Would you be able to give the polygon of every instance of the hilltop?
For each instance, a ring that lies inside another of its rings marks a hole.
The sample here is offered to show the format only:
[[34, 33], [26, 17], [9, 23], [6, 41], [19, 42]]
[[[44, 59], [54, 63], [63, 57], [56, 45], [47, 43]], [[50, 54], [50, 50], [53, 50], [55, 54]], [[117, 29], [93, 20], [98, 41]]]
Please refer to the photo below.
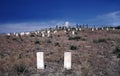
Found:
[[[104, 29], [91, 30], [90, 28], [82, 28], [81, 30], [77, 30], [73, 28], [69, 30], [58, 29], [50, 30], [50, 35], [48, 38], [47, 31], [44, 31], [44, 37], [42, 37], [42, 31], [36, 32], [38, 33], [32, 32], [27, 35], [26, 34], [22, 35], [15, 35], [13, 34], [9, 35], [1, 34], [0, 37], [0, 76], [120, 76], [120, 29], [113, 30], [111, 29], [108, 30]], [[45, 69], [43, 70], [37, 70], [36, 66], [36, 52], [44, 52], [45, 65]], [[66, 52], [69, 51], [72, 53], [72, 69], [68, 70], [64, 69], [63, 65], [64, 59], [64, 52]]]

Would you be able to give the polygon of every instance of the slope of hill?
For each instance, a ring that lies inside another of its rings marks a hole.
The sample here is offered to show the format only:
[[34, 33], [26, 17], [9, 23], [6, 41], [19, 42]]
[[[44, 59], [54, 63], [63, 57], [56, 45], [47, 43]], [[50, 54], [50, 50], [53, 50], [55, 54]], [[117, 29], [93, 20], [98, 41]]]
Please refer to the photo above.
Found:
[[[72, 35], [72, 31], [65, 32], [62, 30], [57, 31], [55, 35], [52, 31], [50, 37], [41, 37], [40, 34], [34, 34], [21, 36], [21, 39], [18, 35], [18, 37], [11, 35], [13, 36], [0, 35], [0, 76], [120, 76], [120, 30], [108, 30], [110, 31], [102, 30], [98, 30], [92, 31], [89, 29], [85, 29], [81, 31], [76, 31], [75, 35]], [[36, 52], [44, 52], [45, 68], [44, 70], [37, 70], [36, 66]], [[64, 69], [63, 65], [64, 59], [64, 52], [66, 52], [69, 51], [72, 53], [72, 69], [68, 70]]]

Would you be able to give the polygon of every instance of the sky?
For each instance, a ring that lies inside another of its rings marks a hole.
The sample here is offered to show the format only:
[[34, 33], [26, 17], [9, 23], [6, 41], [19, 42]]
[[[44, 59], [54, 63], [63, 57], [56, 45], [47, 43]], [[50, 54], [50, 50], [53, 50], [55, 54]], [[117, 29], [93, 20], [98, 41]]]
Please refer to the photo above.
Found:
[[120, 0], [0, 0], [0, 33], [13, 32], [30, 31], [37, 30], [41, 28], [53, 27], [56, 25], [65, 25], [63, 24], [67, 21], [69, 21], [71, 25], [78, 24], [76, 23], [80, 24], [99, 25], [111, 25], [113, 26], [120, 25]]

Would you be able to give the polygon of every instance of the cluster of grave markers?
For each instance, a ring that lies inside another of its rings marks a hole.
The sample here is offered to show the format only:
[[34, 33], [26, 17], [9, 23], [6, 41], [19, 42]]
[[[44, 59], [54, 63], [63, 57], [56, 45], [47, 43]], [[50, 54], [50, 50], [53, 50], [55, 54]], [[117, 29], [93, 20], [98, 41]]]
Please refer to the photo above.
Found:
[[[41, 34], [42, 38], [43, 36], [44, 38], [46, 33], [47, 35], [45, 36], [49, 37], [50, 37], [52, 31], [54, 34], [58, 32], [56, 31], [63, 30], [64, 32], [71, 31], [72, 29], [76, 29], [72, 31], [73, 36], [75, 33], [75, 31], [80, 31], [85, 28], [90, 29], [91, 29], [91, 31], [99, 30], [99, 29], [103, 30], [107, 30], [107, 32], [110, 28], [111, 30], [111, 27], [100, 27], [102, 28], [98, 27], [100, 28], [94, 26], [93, 28], [88, 28], [89, 25], [88, 24], [84, 25], [85, 24], [82, 25], [78, 24], [74, 25], [77, 27], [70, 27], [70, 24], [67, 20], [64, 25], [66, 26], [56, 26], [55, 30], [54, 28], [50, 28], [45, 30], [41, 30], [33, 32], [27, 32], [15, 33], [15, 31], [12, 35], [12, 33], [7, 33], [7, 37], [8, 36], [14, 35], [17, 36], [30, 35], [32, 33], [37, 34], [35, 35]], [[115, 30], [114, 26], [113, 28], [112, 26], [112, 30]]]
[[[41, 37], [46, 37], [44, 36], [50, 37], [51, 36], [51, 32], [53, 32], [55, 35], [59, 30], [63, 30], [66, 34], [66, 32], [71, 31], [73, 36], [74, 34], [75, 36], [75, 32], [77, 31], [81, 31], [86, 27], [82, 26], [78, 26], [73, 28], [71, 27], [70, 26], [69, 22], [67, 22], [65, 23], [66, 27], [58, 27], [57, 25], [55, 29], [49, 28], [51, 29], [37, 31], [33, 32], [27, 32], [15, 33], [11, 34], [13, 33], [7, 33], [7, 36], [9, 36], [13, 35], [17, 37], [20, 36], [24, 36], [24, 35], [28, 36], [32, 34], [32, 33], [36, 35], [41, 34]], [[42, 52], [38, 52], [36, 53], [37, 59], [37, 69], [44, 69], [44, 53]], [[64, 68], [69, 69], [71, 69], [71, 63], [72, 65], [71, 61], [72, 59], [71, 55], [72, 57], [71, 52], [65, 52], [64, 55]], [[115, 28], [103, 27], [105, 28], [101, 27], [103, 28], [96, 28], [98, 27], [94, 28], [96, 27], [93, 28], [88, 28], [88, 26], [86, 26], [88, 30], [89, 29], [92, 31], [99, 30], [104, 30], [108, 31], [111, 30], [115, 30]]]
[[[44, 53], [42, 52], [38, 52], [36, 53], [37, 59], [37, 69], [44, 69]], [[64, 55], [64, 68], [69, 69], [71, 69], [71, 62], [72, 58], [71, 55], [72, 57], [71, 52], [65, 52]]]
[[[9, 36], [13, 35], [17, 37], [20, 36], [24, 36], [24, 35], [28, 36], [32, 34], [39, 35], [41, 35], [41, 37], [46, 37], [44, 36], [50, 37], [51, 33], [53, 32], [55, 34], [58, 32], [56, 31], [63, 30], [66, 34], [66, 32], [71, 31], [72, 31], [73, 36], [75, 33], [75, 31], [81, 31], [85, 28], [81, 26], [77, 27], [79, 26], [75, 27], [70, 27], [68, 22], [67, 24], [66, 22], [66, 27], [63, 26], [61, 27], [56, 26], [56, 28], [51, 28], [43, 30], [41, 30], [33, 32], [28, 32], [14, 33], [16, 32], [12, 33], [7, 33], [7, 36]], [[115, 30], [115, 28], [103, 27], [105, 28], [101, 27], [103, 28], [93, 27], [95, 28], [88, 28], [86, 29], [91, 29], [91, 31], [100, 30], [104, 30], [108, 31], [111, 30]], [[74, 30], [73, 31], [73, 29], [74, 29]]]
[[44, 36], [50, 37], [52, 31], [54, 34], [57, 33], [57, 30], [53, 29], [52, 30], [48, 29], [46, 30], [41, 30], [33, 32], [26, 32], [14, 33], [16, 32], [12, 33], [8, 33], [5, 35], [10, 36], [17, 36], [15, 37], [21, 36], [25, 36], [23, 35], [28, 36], [32, 34], [37, 35], [41, 35], [41, 37], [46, 37]]

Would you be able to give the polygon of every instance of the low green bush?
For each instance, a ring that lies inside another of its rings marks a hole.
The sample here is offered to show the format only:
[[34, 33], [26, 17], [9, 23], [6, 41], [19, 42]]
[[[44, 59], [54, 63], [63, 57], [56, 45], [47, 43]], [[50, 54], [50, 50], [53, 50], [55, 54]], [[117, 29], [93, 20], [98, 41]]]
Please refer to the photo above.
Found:
[[47, 43], [51, 43], [53, 42], [49, 39], [47, 39], [46, 41]]
[[86, 41], [86, 38], [85, 37], [77, 36], [72, 36], [74, 37], [70, 36], [69, 36], [68, 40], [74, 40], [78, 41], [79, 40]]
[[70, 45], [70, 50], [77, 50], [77, 46], [73, 45]]
[[117, 55], [117, 58], [120, 58], [120, 46], [116, 46], [114, 50], [113, 49], [113, 54]]
[[108, 41], [105, 39], [95, 39], [94, 38], [93, 43], [104, 43], [102, 42], [106, 43]]
[[55, 46], [61, 47], [60, 46], [60, 45], [57, 41], [55, 44]]
[[40, 40], [35, 40], [34, 44], [35, 43], [36, 44], [40, 44]]
[[22, 64], [16, 64], [14, 67], [15, 72], [19, 75], [18, 76], [21, 74], [25, 73], [26, 71], [27, 73], [27, 69], [26, 65]]
[[79, 36], [75, 36], [73, 37], [69, 37], [68, 40], [77, 40], [77, 41], [81, 39], [81, 37]]

